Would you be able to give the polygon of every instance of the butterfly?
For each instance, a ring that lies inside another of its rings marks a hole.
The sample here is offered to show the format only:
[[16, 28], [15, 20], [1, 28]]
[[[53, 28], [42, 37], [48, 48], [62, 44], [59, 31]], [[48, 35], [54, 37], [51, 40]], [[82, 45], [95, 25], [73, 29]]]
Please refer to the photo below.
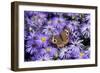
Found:
[[59, 48], [63, 48], [67, 43], [68, 45], [69, 39], [69, 30], [68, 29], [64, 29], [60, 34], [61, 35], [53, 35], [52, 38], [52, 43], [56, 45], [58, 49]]

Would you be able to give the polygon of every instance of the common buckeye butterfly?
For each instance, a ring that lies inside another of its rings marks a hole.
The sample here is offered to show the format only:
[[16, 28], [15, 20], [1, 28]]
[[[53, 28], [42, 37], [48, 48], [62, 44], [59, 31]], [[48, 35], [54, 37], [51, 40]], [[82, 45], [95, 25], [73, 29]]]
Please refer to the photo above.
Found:
[[52, 38], [52, 43], [56, 45], [58, 47], [56, 48], [61, 48], [68, 44], [69, 40], [69, 30], [68, 29], [64, 29], [59, 35], [53, 35]]

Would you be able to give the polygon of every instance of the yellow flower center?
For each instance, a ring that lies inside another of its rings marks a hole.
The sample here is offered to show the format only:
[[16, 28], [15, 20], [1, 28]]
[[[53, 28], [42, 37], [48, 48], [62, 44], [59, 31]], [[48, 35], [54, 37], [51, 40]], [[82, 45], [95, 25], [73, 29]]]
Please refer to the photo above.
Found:
[[81, 52], [80, 54], [80, 58], [81, 57], [85, 54]]
[[42, 37], [41, 40], [42, 42], [46, 42], [46, 37]]
[[46, 48], [46, 51], [49, 52], [52, 50], [50, 48]]

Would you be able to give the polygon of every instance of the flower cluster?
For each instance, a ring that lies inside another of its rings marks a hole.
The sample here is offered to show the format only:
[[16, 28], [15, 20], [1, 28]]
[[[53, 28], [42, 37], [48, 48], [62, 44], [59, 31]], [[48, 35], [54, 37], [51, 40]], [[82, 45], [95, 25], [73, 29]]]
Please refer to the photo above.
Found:
[[[53, 60], [61, 60], [78, 59], [86, 59], [90, 58], [90, 14], [86, 13], [72, 13], [54, 12], [49, 12], [31, 11], [24, 11], [24, 45], [25, 48], [24, 53], [25, 57], [24, 58], [25, 61], [35, 61], [42, 60], [40, 61]], [[59, 35], [64, 28], [69, 28], [69, 39], [68, 44], [61, 48], [56, 47], [51, 41], [52, 35]]]

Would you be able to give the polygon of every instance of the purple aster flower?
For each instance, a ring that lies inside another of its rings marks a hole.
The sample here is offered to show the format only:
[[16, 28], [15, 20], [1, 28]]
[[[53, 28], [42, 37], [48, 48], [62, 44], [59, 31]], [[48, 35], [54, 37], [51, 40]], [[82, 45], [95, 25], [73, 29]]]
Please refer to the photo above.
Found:
[[31, 41], [29, 42], [34, 41], [34, 39], [36, 36], [34, 31], [33, 30], [30, 32], [24, 32], [24, 40], [27, 41]]
[[69, 22], [71, 23], [70, 24], [74, 25], [75, 26], [79, 26], [79, 22], [74, 20]]
[[73, 39], [76, 39], [80, 37], [81, 36], [81, 32], [80, 34], [79, 30], [76, 30], [72, 32], [70, 36], [72, 40]]
[[90, 24], [83, 24], [83, 26], [81, 28], [81, 32], [85, 38], [89, 38], [90, 36]]
[[67, 47], [63, 48], [61, 48], [59, 52], [59, 57], [62, 61], [62, 59], [66, 59], [69, 55], [65, 55], [67, 54]]
[[90, 57], [90, 50], [86, 50], [88, 51], [84, 51], [84, 53], [82, 57], [84, 59], [89, 59]]
[[85, 16], [81, 18], [83, 23], [90, 23], [90, 14], [86, 14], [82, 15]]
[[43, 25], [46, 20], [46, 14], [41, 12], [37, 12], [32, 16], [31, 20], [34, 21], [35, 25], [39, 27]]
[[48, 25], [46, 26], [45, 26], [42, 32], [46, 35], [49, 36], [55, 35], [59, 35], [60, 34], [60, 30], [59, 32], [56, 28], [55, 29], [53, 25]]
[[34, 59], [43, 61], [48, 60], [52, 60], [53, 58], [58, 56], [58, 53], [56, 48], [50, 47], [48, 45], [48, 47], [40, 49], [39, 49], [37, 53], [35, 53], [35, 54], [32, 58], [32, 60], [36, 60]]
[[37, 46], [34, 41], [35, 40], [31, 39], [29, 41], [29, 38], [27, 42], [26, 40], [26, 46], [25, 44], [26, 49], [26, 53], [27, 52], [31, 54], [34, 54], [32, 53], [37, 52]]
[[62, 17], [55, 17], [52, 19], [53, 23], [51, 24], [55, 25], [53, 26], [60, 30], [66, 25], [65, 19]]
[[75, 30], [75, 27], [69, 22], [68, 21], [65, 27], [65, 28], [69, 28], [71, 33], [72, 32]]
[[44, 47], [48, 46], [48, 38], [49, 40], [48, 36], [41, 34], [37, 34], [36, 37], [37, 35], [37, 40], [35, 40], [36, 44], [40, 47]]
[[79, 58], [80, 50], [79, 48], [74, 45], [71, 45], [67, 47], [66, 45], [66, 47], [61, 49], [60, 52], [59, 56], [61, 60], [62, 59], [75, 59]]
[[89, 46], [87, 50], [81, 50], [80, 53], [80, 59], [86, 59], [90, 58], [90, 48]]
[[24, 11], [24, 15], [25, 17], [29, 17], [33, 16], [34, 12], [32, 11]]
[[42, 32], [46, 34], [44, 35], [46, 35], [50, 36], [54, 34], [52, 33], [56, 30], [55, 29], [53, 26], [49, 25], [48, 25], [46, 26], [45, 26]]
[[28, 38], [33, 38], [34, 37], [36, 32], [35, 31], [32, 27], [29, 27], [28, 30], [28, 34], [29, 32]]
[[34, 53], [38, 52], [36, 47], [33, 47], [31, 46], [26, 48], [26, 52], [30, 53], [32, 55]]
[[58, 52], [57, 48], [54, 48], [50, 46], [49, 46], [45, 48], [46, 52], [53, 58], [53, 57], [57, 57], [58, 56]]
[[76, 48], [77, 46], [80, 50], [85, 46], [82, 44], [83, 40], [81, 40], [78, 38], [76, 39], [72, 39], [71, 41], [72, 45], [76, 46]]
[[74, 21], [66, 21], [66, 25], [65, 28], [69, 28], [71, 33], [72, 33], [77, 30], [78, 30], [79, 24], [79, 22], [72, 20]]
[[67, 54], [69, 54], [69, 57], [67, 58], [71, 59], [75, 59], [79, 58], [80, 54], [80, 48], [79, 47], [74, 45], [70, 45], [68, 48]]
[[33, 42], [34, 43], [33, 39], [29, 39], [26, 41], [26, 45], [24, 46], [28, 47], [32, 46]]
[[26, 17], [25, 19], [26, 23], [27, 24], [31, 26], [35, 26], [36, 28], [35, 22], [30, 19], [31, 18]]
[[42, 48], [42, 49], [39, 50], [38, 53], [35, 54], [32, 58], [32, 60], [36, 59], [38, 61], [44, 61], [51, 60], [51, 58], [49, 54], [45, 52], [47, 51], [46, 50]]
[[39, 29], [44, 23], [45, 21], [46, 23], [46, 14], [41, 12], [33, 12], [33, 14], [29, 19], [28, 15], [25, 19], [28, 25], [29, 24], [30, 26], [39, 27], [36, 29]]
[[49, 54], [40, 55], [42, 54], [36, 56], [38, 57], [37, 60], [46, 61], [51, 59], [49, 55]]
[[45, 12], [34, 12], [34, 15], [40, 17], [38, 18], [43, 18], [43, 20], [47, 20], [46, 19], [47, 16]]
[[80, 59], [89, 59], [90, 57], [90, 52], [88, 51], [83, 51], [85, 52], [80, 52]]

